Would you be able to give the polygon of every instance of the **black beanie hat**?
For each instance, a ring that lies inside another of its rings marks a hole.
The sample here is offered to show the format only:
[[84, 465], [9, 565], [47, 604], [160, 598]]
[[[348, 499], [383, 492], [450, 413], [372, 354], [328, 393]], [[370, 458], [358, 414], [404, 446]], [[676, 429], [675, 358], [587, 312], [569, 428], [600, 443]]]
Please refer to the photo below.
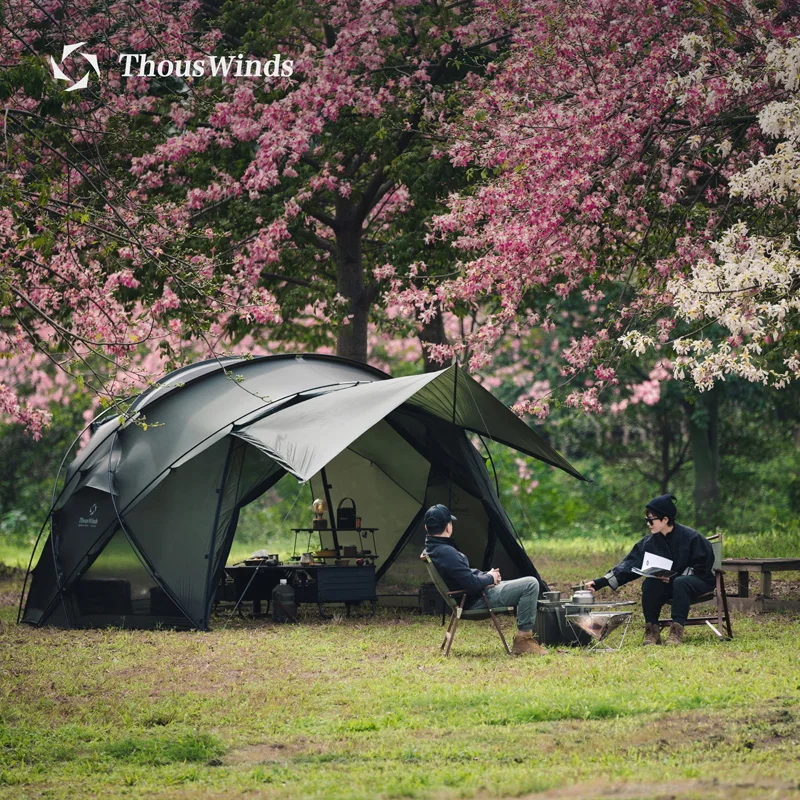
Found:
[[666, 517], [674, 521], [677, 515], [677, 509], [675, 503], [676, 497], [672, 495], [666, 494], [655, 498], [646, 505], [646, 509], [651, 511], [659, 517]]

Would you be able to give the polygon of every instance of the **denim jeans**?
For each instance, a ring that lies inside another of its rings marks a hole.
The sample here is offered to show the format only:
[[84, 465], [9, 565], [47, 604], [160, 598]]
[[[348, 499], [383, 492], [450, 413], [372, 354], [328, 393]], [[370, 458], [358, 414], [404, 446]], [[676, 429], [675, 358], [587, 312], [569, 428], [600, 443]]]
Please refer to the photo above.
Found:
[[657, 623], [662, 608], [665, 603], [671, 600], [672, 608], [671, 619], [681, 625], [685, 625], [688, 617], [691, 600], [698, 596], [711, 591], [715, 589], [715, 581], [713, 577], [704, 578], [694, 575], [676, 577], [668, 584], [658, 579], [652, 578], [645, 578], [642, 587], [642, 607], [646, 623]]
[[[499, 584], [485, 588], [486, 595], [492, 607], [505, 606], [517, 606], [517, 626], [520, 631], [529, 631], [533, 630], [536, 615], [539, 590], [539, 583], [536, 578], [529, 576], [513, 580], [499, 582]], [[486, 608], [486, 604], [481, 596], [474, 603], [470, 605], [470, 609], [481, 609]]]

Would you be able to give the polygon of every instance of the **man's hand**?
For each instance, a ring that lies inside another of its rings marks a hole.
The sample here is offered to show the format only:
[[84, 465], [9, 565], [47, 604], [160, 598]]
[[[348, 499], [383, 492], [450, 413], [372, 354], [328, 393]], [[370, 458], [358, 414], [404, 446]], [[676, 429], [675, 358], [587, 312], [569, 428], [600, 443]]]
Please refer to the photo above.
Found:
[[492, 575], [494, 582], [494, 586], [500, 583], [502, 579], [498, 568], [491, 568], [487, 574]]
[[584, 588], [593, 592], [593, 594], [596, 590], [595, 587], [595, 583], [592, 579], [592, 581], [588, 581], [584, 582]]

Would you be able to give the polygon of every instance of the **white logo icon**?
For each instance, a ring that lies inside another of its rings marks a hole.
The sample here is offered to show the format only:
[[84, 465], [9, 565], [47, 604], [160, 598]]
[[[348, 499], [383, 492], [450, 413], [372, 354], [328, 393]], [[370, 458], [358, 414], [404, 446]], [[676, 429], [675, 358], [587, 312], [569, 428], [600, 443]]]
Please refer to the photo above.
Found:
[[[61, 80], [72, 82], [72, 78], [65, 74], [56, 62], [52, 56], [50, 56], [54, 77], [57, 80]], [[81, 42], [76, 44], [64, 45], [61, 59], [59, 63], [63, 64], [66, 59], [75, 51], [82, 47], [87, 42]], [[87, 61], [94, 70], [98, 77], [100, 77], [100, 72], [96, 55], [80, 52], [79, 55]], [[84, 89], [88, 85], [89, 71], [87, 71], [81, 79], [65, 89], [69, 92], [80, 89]]]
[[89, 510], [89, 515], [92, 516], [94, 515], [97, 509], [97, 504], [93, 504]]

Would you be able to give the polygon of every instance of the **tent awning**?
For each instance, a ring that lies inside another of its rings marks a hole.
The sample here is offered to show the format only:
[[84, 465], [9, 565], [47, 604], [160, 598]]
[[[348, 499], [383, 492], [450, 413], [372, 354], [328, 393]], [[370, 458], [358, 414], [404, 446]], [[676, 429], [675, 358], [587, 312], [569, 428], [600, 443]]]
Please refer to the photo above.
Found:
[[470, 377], [454, 366], [438, 372], [364, 383], [336, 389], [279, 409], [267, 416], [234, 430], [233, 434], [264, 451], [302, 481], [309, 479], [369, 429], [405, 403], [463, 428], [504, 444], [561, 469], [581, 480], [583, 476], [526, 424]]

